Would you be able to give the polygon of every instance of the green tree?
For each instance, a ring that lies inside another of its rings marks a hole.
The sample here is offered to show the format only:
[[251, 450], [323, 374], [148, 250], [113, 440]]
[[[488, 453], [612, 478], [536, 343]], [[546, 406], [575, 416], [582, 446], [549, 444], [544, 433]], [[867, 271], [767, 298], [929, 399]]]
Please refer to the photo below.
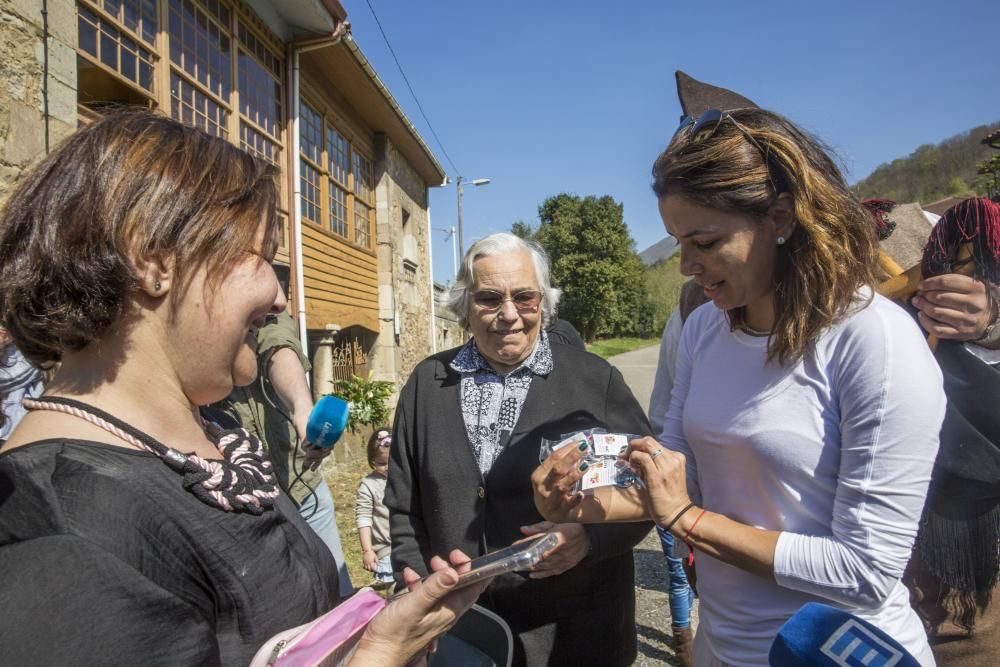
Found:
[[515, 221], [511, 228], [511, 233], [522, 239], [531, 240], [534, 238], [535, 232], [530, 225], [522, 220]]
[[945, 190], [947, 196], [959, 196], [969, 194], [970, 190], [964, 179], [960, 176], [955, 176], [950, 179], [946, 185]]
[[666, 321], [678, 304], [682, 287], [687, 278], [680, 273], [680, 253], [678, 252], [669, 258], [661, 261], [646, 269], [645, 274], [646, 290], [653, 315], [653, 332], [661, 332], [665, 325]]
[[980, 194], [993, 198], [1000, 194], [1000, 154], [996, 154], [977, 165], [977, 173], [979, 176], [976, 180], [977, 189]]
[[559, 310], [561, 316], [573, 323], [587, 341], [592, 341], [597, 335], [648, 335], [653, 331], [652, 313], [646, 301], [643, 265], [634, 248], [634, 242], [624, 221], [622, 205], [609, 196], [583, 198], [567, 194], [559, 194], [545, 200], [539, 208], [540, 225], [533, 236], [551, 256], [553, 282], [564, 291]]

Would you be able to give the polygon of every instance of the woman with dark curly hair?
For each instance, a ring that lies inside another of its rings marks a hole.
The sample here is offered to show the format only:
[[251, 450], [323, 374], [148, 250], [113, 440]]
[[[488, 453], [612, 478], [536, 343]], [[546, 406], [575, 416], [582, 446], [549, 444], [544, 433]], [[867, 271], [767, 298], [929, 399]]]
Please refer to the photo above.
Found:
[[[337, 570], [329, 552], [278, 487], [259, 440], [220, 415], [198, 410], [256, 378], [256, 331], [266, 316], [286, 306], [271, 264], [277, 238], [275, 170], [226, 142], [156, 114], [141, 111], [112, 114], [75, 133], [35, 168], [15, 190], [0, 217], [0, 316], [20, 350], [39, 367], [60, 365], [42, 397], [23, 401], [28, 411], [0, 453], [0, 593], [12, 621], [0, 624], [0, 653], [9, 664], [247, 664], [269, 636], [311, 620], [338, 603]], [[457, 581], [456, 571], [437, 558], [435, 575], [371, 621], [354, 657], [365, 664], [404, 664], [445, 629], [477, 597], [478, 587], [449, 593]], [[468, 561], [455, 551], [453, 563]]]
[[934, 664], [924, 631], [900, 580], [915, 537], [937, 449], [945, 403], [940, 372], [915, 322], [899, 307], [875, 293], [877, 246], [874, 225], [823, 146], [778, 114], [758, 109], [709, 110], [697, 120], [686, 118], [653, 167], [653, 186], [667, 231], [680, 241], [682, 273], [693, 278], [711, 301], [691, 313], [683, 328], [670, 404], [659, 439], [645, 438], [631, 442], [629, 460], [645, 479], [645, 492], [601, 489], [584, 499], [571, 492], [581, 474], [575, 453], [560, 450], [533, 475], [538, 509], [550, 520], [606, 521], [634, 520], [648, 515], [697, 553], [700, 622], [694, 645], [695, 665], [768, 665], [768, 650], [780, 626], [807, 601], [822, 600], [875, 623], [927, 665]]

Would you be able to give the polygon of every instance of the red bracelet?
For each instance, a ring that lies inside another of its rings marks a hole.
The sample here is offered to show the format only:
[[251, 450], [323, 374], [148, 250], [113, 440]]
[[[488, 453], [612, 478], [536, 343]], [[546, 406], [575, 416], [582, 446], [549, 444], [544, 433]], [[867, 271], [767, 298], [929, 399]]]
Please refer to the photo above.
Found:
[[691, 535], [694, 529], [698, 523], [707, 511], [706, 509], [702, 509], [698, 516], [689, 528], [685, 533], [682, 540], [688, 545], [689, 549], [693, 549], [688, 541], [688, 539]]

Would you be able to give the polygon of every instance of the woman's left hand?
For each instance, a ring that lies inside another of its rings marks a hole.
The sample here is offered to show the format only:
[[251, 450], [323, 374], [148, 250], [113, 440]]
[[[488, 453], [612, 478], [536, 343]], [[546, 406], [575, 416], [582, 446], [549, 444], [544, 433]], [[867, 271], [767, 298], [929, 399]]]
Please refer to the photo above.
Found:
[[687, 492], [686, 473], [686, 459], [683, 454], [667, 449], [654, 439], [648, 436], [630, 442], [627, 457], [632, 467], [643, 480], [646, 486], [646, 494], [649, 513], [659, 526], [665, 526], [686, 506], [691, 502]]
[[582, 499], [582, 493], [575, 491], [575, 483], [584, 476], [585, 468], [581, 471], [583, 451], [577, 447], [566, 446], [550, 455], [533, 473], [531, 478], [536, 508], [544, 518], [557, 523], [579, 521], [578, 508]]
[[544, 521], [539, 523], [520, 527], [521, 532], [530, 537], [545, 533], [553, 533], [557, 535], [557, 545], [544, 554], [542, 561], [531, 570], [529, 577], [533, 579], [540, 579], [561, 574], [576, 566], [590, 551], [590, 540], [583, 525], [576, 523], [555, 524], [550, 521]]
[[454, 549], [449, 556], [451, 564], [436, 556], [430, 562], [433, 573], [422, 581], [417, 573], [408, 568], [402, 574], [410, 593], [391, 602], [368, 625], [350, 664], [404, 665], [415, 661], [419, 664], [426, 656], [427, 646], [434, 650], [433, 642], [448, 630], [476, 600], [488, 584], [489, 580], [469, 585], [457, 590], [453, 590], [458, 581], [458, 573], [468, 570], [470, 559], [460, 551]]

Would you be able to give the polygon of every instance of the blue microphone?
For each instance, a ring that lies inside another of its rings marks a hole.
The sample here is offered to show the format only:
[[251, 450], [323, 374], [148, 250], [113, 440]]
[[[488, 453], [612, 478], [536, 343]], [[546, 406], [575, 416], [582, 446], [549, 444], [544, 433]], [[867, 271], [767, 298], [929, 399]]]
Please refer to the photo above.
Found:
[[809, 602], [797, 611], [781, 628], [771, 647], [769, 654], [769, 664], [774, 667], [919, 667], [918, 661], [894, 639], [872, 624], [846, 612], [821, 603]]
[[328, 395], [321, 398], [315, 405], [308, 418], [306, 430], [306, 438], [312, 446], [325, 449], [332, 448], [341, 437], [347, 425], [350, 406], [348, 402], [336, 396]]

